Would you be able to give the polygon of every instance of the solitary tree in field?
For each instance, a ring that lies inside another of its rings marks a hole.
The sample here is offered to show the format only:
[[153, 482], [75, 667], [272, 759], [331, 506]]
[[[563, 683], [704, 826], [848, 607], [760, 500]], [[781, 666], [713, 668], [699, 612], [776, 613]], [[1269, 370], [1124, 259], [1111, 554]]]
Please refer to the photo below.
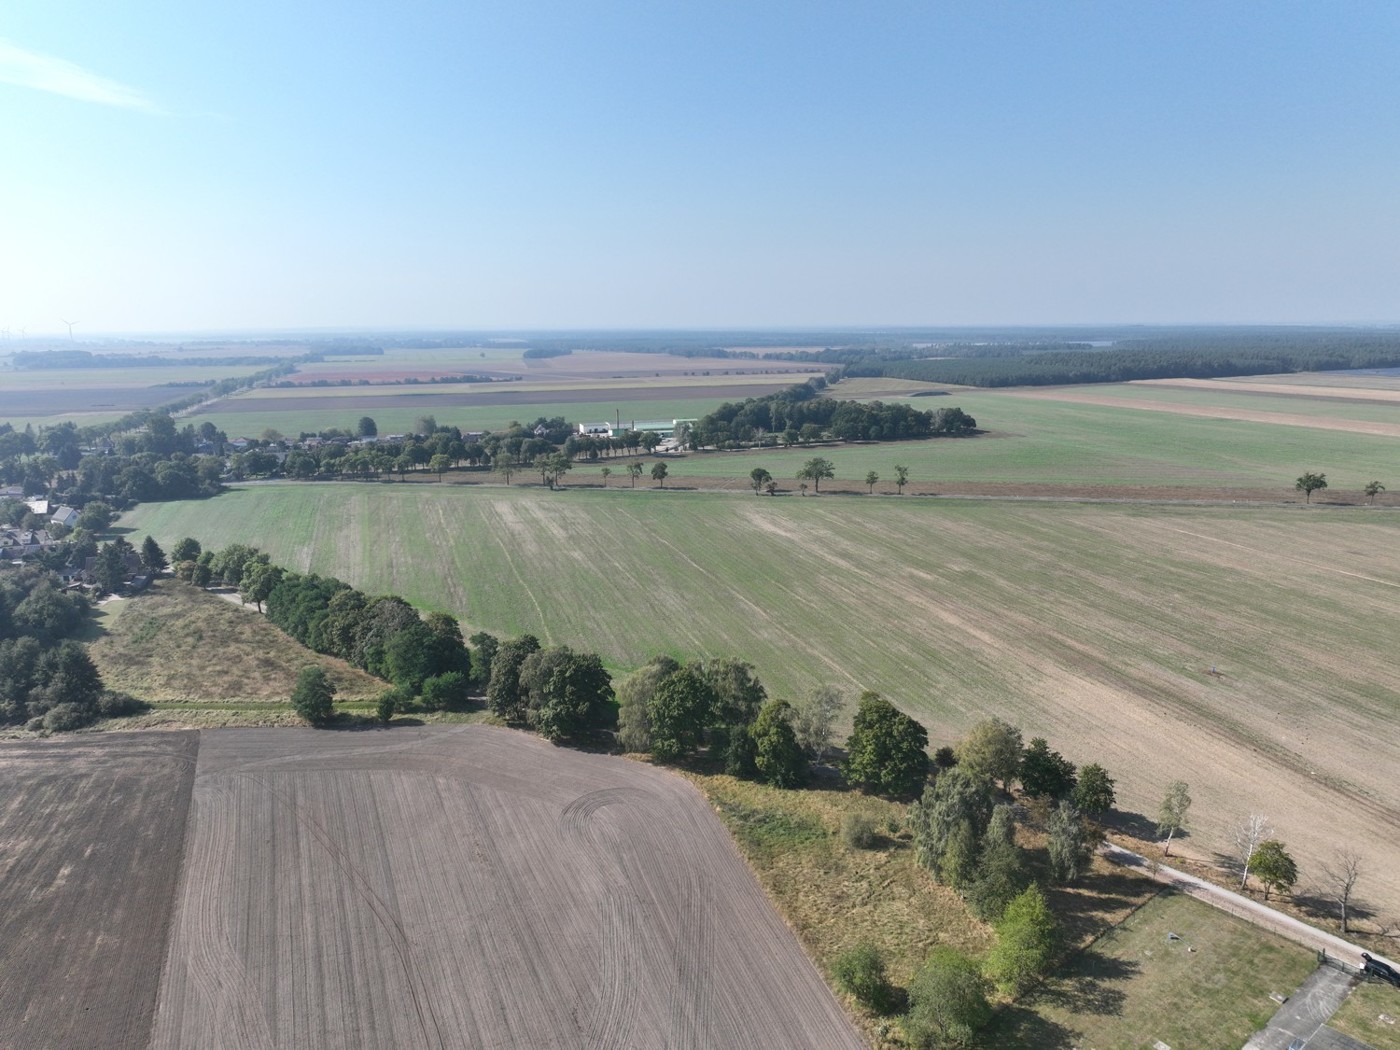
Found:
[[868, 472], [865, 478], [868, 488], [868, 493], [873, 494], [873, 487], [879, 480], [879, 474], [873, 470]]
[[1243, 864], [1243, 870], [1240, 888], [1244, 890], [1256, 852], [1262, 843], [1268, 839], [1273, 830], [1266, 817], [1258, 814], [1250, 814], [1236, 827], [1235, 838], [1239, 857]]
[[1364, 492], [1369, 498], [1371, 503], [1374, 504], [1376, 497], [1385, 491], [1385, 487], [1379, 480], [1374, 480], [1367, 483], [1364, 488]]
[[1298, 871], [1296, 863], [1286, 850], [1282, 842], [1271, 839], [1259, 844], [1250, 859], [1255, 875], [1264, 886], [1266, 902], [1272, 889], [1289, 892], [1297, 881]]
[[1305, 493], [1305, 502], [1310, 503], [1311, 493], [1327, 488], [1327, 482], [1324, 473], [1307, 472], [1298, 478], [1295, 484], [1295, 489]]
[[318, 666], [307, 666], [300, 671], [291, 699], [292, 706], [298, 715], [313, 725], [322, 725], [333, 716], [333, 698], [335, 691], [324, 669]]
[[813, 484], [814, 491], [819, 492], [821, 480], [834, 478], [834, 465], [827, 459], [823, 457], [813, 457], [806, 462], [796, 475], [800, 479], [810, 480]]
[[631, 482], [631, 487], [635, 488], [636, 481], [642, 474], [644, 469], [641, 463], [637, 462], [633, 462], [626, 468]]
[[772, 476], [770, 472], [764, 468], [760, 467], [756, 467], [751, 470], [750, 475], [751, 485], [757, 494], [772, 481]]
[[668, 469], [667, 464], [663, 461], [659, 461], [651, 467], [650, 475], [654, 481], [656, 481], [660, 487], [664, 489], [665, 480], [668, 474]]
[[368, 416], [363, 416], [358, 421], [357, 429], [360, 437], [373, 437], [377, 436], [377, 425], [374, 419]]
[[895, 465], [895, 480], [899, 494], [902, 495], [902, 491], [907, 483], [909, 471], [907, 466], [899, 465]]
[[611, 468], [604, 466], [600, 472], [603, 479], [604, 486], [606, 487], [608, 483], [608, 480], [612, 472]]
[[1157, 830], [1158, 834], [1166, 836], [1164, 856], [1169, 856], [1171, 841], [1174, 835], [1186, 828], [1186, 816], [1192, 801], [1188, 792], [1188, 785], [1183, 781], [1175, 781], [1169, 785], [1159, 810]]

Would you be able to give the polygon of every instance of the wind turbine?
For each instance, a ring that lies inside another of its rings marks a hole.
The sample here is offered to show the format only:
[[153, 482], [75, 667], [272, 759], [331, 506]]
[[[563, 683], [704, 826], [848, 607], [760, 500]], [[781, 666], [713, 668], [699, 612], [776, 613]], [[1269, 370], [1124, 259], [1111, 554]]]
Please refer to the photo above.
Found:
[[73, 327], [76, 322], [69, 321], [62, 319], [60, 320], [69, 327], [70, 343], [74, 342], [73, 333]]

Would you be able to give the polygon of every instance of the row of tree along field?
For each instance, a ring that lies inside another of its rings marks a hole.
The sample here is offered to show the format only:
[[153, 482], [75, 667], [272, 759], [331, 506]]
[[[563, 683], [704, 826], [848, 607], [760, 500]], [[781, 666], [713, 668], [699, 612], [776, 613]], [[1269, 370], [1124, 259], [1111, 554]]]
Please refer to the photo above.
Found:
[[[770, 697], [752, 665], [731, 658], [684, 662], [660, 655], [615, 683], [596, 654], [543, 645], [531, 635], [505, 640], [479, 632], [466, 645], [454, 618], [437, 612], [424, 617], [396, 596], [369, 596], [333, 579], [284, 571], [252, 548], [237, 544], [213, 553], [187, 538], [174, 547], [178, 574], [238, 587], [246, 600], [264, 604], [271, 621], [309, 648], [340, 657], [391, 682], [377, 703], [377, 717], [387, 723], [400, 711], [462, 707], [478, 694], [498, 719], [560, 743], [615, 740], [623, 751], [650, 755], [656, 761], [714, 769], [790, 791], [805, 788], [820, 766], [838, 775], [852, 789], [907, 803], [904, 824], [912, 835], [916, 862], [961, 895], [972, 915], [996, 930], [995, 944], [984, 958], [970, 958], [946, 947], [936, 950], [906, 989], [891, 984], [878, 948], [864, 943], [834, 962], [833, 979], [875, 1016], [897, 1016], [912, 1045], [959, 1045], [990, 1021], [996, 999], [1013, 1001], [1059, 963], [1064, 947], [1043, 886], [1072, 884], [1086, 872], [1105, 816], [1115, 806], [1114, 779], [1096, 762], [1078, 768], [1040, 737], [1023, 744], [1020, 729], [994, 718], [976, 724], [964, 739], [931, 752], [925, 727], [873, 692], [860, 696], [851, 733], [838, 751], [832, 731], [849, 698], [827, 686], [793, 701]], [[1297, 864], [1259, 816], [1250, 816], [1241, 837], [1242, 886], [1252, 874], [1268, 895], [1291, 890], [1298, 877]], [[333, 691], [321, 670], [308, 667], [297, 684], [293, 705], [313, 725], [335, 719]], [[1177, 781], [1165, 789], [1158, 826], [1169, 854], [1173, 837], [1186, 828], [1191, 801], [1186, 784]], [[849, 849], [872, 848], [880, 837], [869, 817], [851, 812], [840, 830]], [[1360, 870], [1353, 857], [1348, 876], [1338, 875], [1336, 900], [1344, 917]], [[1037, 864], [1024, 844], [1026, 834], [1043, 837], [1047, 862]]]

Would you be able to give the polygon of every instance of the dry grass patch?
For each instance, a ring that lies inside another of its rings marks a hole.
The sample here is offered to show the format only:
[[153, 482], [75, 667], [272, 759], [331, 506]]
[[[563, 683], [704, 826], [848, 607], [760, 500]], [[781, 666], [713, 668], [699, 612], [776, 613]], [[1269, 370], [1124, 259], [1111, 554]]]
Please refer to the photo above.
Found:
[[1400, 1050], [1400, 992], [1388, 985], [1373, 981], [1357, 986], [1329, 1021], [1328, 1026], [1365, 1043], [1377, 1050]]
[[108, 613], [101, 621], [102, 633], [90, 646], [90, 652], [108, 686], [151, 702], [210, 704], [286, 704], [294, 687], [298, 671], [309, 663], [324, 666], [337, 690], [337, 700], [368, 700], [387, 685], [338, 659], [310, 652], [252, 611], [176, 580], [162, 580], [145, 594], [121, 603], [119, 613]]

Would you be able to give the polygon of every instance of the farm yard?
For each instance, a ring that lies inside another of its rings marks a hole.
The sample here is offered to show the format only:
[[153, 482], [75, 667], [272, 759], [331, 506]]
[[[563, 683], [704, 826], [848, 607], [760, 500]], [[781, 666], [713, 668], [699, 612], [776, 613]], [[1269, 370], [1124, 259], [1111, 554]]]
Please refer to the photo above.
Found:
[[339, 734], [302, 730], [218, 730], [201, 734], [189, 852], [150, 1045], [154, 1048], [246, 1046], [328, 1047], [861, 1047], [863, 1042], [754, 881], [713, 812], [685, 781], [640, 763], [559, 749], [524, 734], [485, 727], [407, 728]]
[[77, 1047], [144, 1048], [151, 1028], [185, 841], [185, 821], [194, 780], [197, 733], [167, 732], [74, 737], [53, 741], [0, 743], [0, 1044], [28, 1050], [65, 1050]]
[[1178, 849], [1210, 863], [1227, 853], [1232, 825], [1249, 812], [1266, 812], [1308, 876], [1343, 846], [1366, 856], [1365, 899], [1382, 915], [1400, 912], [1400, 842], [1377, 830], [1396, 826], [1400, 808], [1390, 770], [1400, 737], [1400, 680], [1388, 657], [1400, 628], [1400, 522], [1387, 513], [1275, 507], [1153, 507], [901, 499], [774, 499], [736, 494], [579, 490], [555, 493], [500, 487], [324, 484], [250, 487], [205, 503], [144, 505], [122, 522], [165, 543], [190, 534], [213, 546], [253, 538], [281, 565], [336, 575], [370, 592], [391, 592], [461, 616], [469, 627], [599, 651], [614, 670], [636, 667], [655, 653], [733, 655], [753, 662], [773, 694], [791, 696], [820, 683], [878, 690], [926, 722], [934, 745], [957, 738], [973, 721], [994, 713], [1048, 739], [1076, 762], [1099, 761], [1118, 779], [1119, 807], [1150, 822], [1167, 782], [1185, 778], [1195, 799], [1192, 834]]

